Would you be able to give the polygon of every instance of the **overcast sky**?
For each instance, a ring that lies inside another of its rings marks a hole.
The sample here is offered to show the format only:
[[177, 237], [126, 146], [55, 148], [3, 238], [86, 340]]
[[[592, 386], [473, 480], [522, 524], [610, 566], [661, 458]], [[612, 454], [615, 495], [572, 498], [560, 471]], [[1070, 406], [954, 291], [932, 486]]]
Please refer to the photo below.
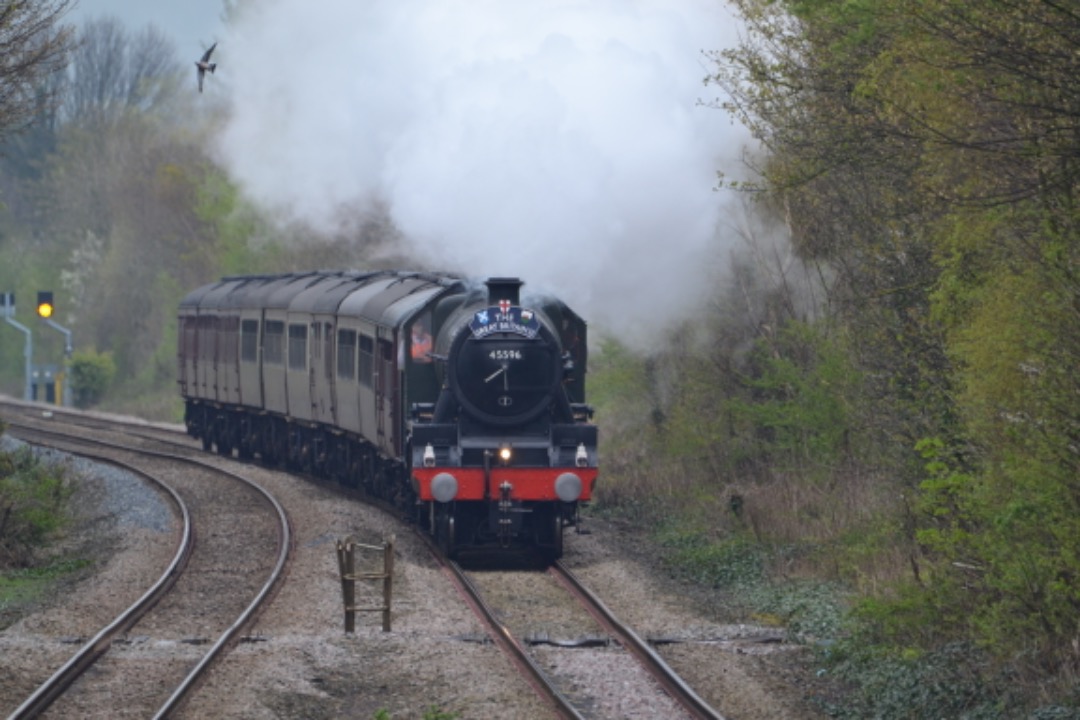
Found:
[[69, 16], [69, 21], [79, 26], [85, 18], [111, 16], [120, 18], [129, 31], [136, 32], [142, 29], [148, 24], [153, 24], [172, 38], [181, 56], [192, 55], [193, 59], [198, 56], [203, 48], [220, 39], [224, 29], [221, 19], [222, 11], [222, 0], [76, 0], [75, 8]]

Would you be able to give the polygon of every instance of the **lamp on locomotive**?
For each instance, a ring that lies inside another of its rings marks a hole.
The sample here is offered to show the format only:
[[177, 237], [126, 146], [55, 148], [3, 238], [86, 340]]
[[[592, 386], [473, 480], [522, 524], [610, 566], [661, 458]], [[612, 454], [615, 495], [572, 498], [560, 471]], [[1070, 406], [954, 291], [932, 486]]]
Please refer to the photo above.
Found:
[[37, 299], [37, 314], [42, 318], [47, 319], [52, 317], [54, 310], [53, 291], [39, 291]]

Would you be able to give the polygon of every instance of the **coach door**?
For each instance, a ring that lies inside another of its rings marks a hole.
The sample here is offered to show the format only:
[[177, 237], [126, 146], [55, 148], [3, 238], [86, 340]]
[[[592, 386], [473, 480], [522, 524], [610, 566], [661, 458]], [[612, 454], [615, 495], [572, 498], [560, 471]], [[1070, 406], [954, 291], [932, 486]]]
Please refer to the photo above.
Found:
[[308, 385], [308, 396], [310, 400], [310, 418], [317, 421], [319, 418], [317, 374], [322, 365], [323, 358], [322, 325], [317, 321], [310, 324], [310, 330], [311, 340], [309, 344]]
[[312, 326], [314, 344], [312, 350], [314, 354], [310, 375], [310, 389], [312, 401], [313, 419], [318, 422], [334, 424], [336, 419], [334, 412], [335, 372], [334, 373], [335, 360], [333, 324], [316, 321]]
[[387, 454], [396, 455], [397, 449], [395, 424], [398, 386], [395, 358], [395, 344], [392, 331], [380, 329], [377, 345], [376, 415], [378, 444]]

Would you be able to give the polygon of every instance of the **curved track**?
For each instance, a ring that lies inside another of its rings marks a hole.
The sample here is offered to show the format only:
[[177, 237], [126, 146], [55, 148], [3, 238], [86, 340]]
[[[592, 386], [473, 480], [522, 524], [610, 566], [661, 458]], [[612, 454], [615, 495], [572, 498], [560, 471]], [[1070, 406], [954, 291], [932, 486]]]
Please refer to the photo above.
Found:
[[[641, 683], [655, 687], [657, 693], [668, 696], [675, 711], [667, 716], [718, 719], [723, 717], [704, 701], [631, 629], [618, 621], [610, 610], [563, 565], [557, 563], [547, 569], [548, 584], [560, 586], [567, 597], [557, 601], [566, 614], [572, 612], [575, 606], [591, 617], [612, 646], [606, 650], [606, 658], [622, 656], [613, 666], [619, 668], [635, 665], [645, 673], [617, 670], [612, 684]], [[572, 687], [568, 688], [565, 677], [552, 676], [545, 668], [552, 653], [574, 654], [579, 650], [536, 650], [529, 646], [538, 644], [537, 640], [514, 630], [503, 620], [504, 608], [493, 607], [485, 598], [484, 581], [477, 584], [460, 565], [444, 558], [427, 535], [418, 532], [417, 536], [429, 547], [469, 605], [485, 625], [490, 637], [556, 715], [568, 718], [595, 717], [595, 708]], [[124, 426], [124, 435], [159, 444], [165, 444], [185, 454], [204, 455], [197, 443], [179, 431], [163, 427]], [[86, 425], [86, 417], [76, 415], [70, 422]], [[375, 501], [392, 515], [399, 514]], [[533, 572], [534, 576], [546, 576], [540, 572]]]
[[86, 458], [107, 462], [127, 470], [160, 487], [172, 500], [173, 505], [182, 522], [181, 538], [173, 559], [159, 579], [133, 604], [119, 613], [116, 618], [84, 645], [58, 670], [35, 690], [9, 717], [14, 718], [35, 717], [43, 711], [104, 653], [108, 650], [112, 642], [144, 616], [158, 599], [171, 588], [186, 562], [193, 548], [194, 537], [190, 514], [182, 499], [173, 489], [135, 468], [115, 460], [84, 454]]
[[[279, 582], [289, 557], [292, 536], [283, 507], [260, 486], [239, 475], [192, 458], [91, 439], [81, 423], [67, 428], [63, 419], [54, 416], [44, 422], [24, 419], [9, 421], [9, 433], [26, 441], [124, 467], [144, 477], [169, 474], [165, 467], [173, 467], [171, 481], [153, 480], [168, 490], [184, 523], [176, 556], [158, 581], [133, 605], [122, 612], [29, 696], [10, 718], [34, 717], [49, 708], [49, 715], [81, 714], [100, 701], [101, 690], [83, 686], [107, 683], [111, 689], [104, 691], [115, 704], [116, 688], [124, 689], [123, 714], [164, 717], [176, 710], [193, 687], [245, 627]], [[108, 651], [119, 635], [136, 627], [158, 634], [202, 634], [212, 627], [217, 636], [209, 649], [195, 660], [185, 648], [177, 659], [110, 663]], [[236, 546], [262, 548], [270, 531], [277, 537], [274, 558], [257, 558], [241, 569], [237, 567]], [[215, 575], [236, 573], [235, 597], [225, 597], [208, 584]], [[95, 666], [95, 681], [76, 681], [90, 667]], [[147, 691], [141, 675], [149, 675], [157, 689]], [[180, 474], [174, 470], [179, 463], [189, 468]], [[162, 463], [162, 469], [148, 470], [147, 466]], [[238, 535], [242, 528], [252, 532]]]

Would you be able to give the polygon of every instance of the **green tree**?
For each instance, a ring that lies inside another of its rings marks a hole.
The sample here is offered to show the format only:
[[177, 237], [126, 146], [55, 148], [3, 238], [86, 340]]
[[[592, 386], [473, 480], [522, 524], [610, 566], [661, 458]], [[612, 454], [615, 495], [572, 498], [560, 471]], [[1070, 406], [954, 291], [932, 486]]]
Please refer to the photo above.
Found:
[[[786, 211], [800, 253], [829, 261], [839, 280], [830, 287], [830, 306], [849, 327], [856, 362], [867, 377], [881, 432], [907, 453], [898, 466], [905, 495], [915, 494], [920, 519], [911, 527], [924, 548], [919, 586], [906, 629], [910, 636], [980, 640], [1008, 658], [1032, 657], [1053, 668], [1067, 661], [1080, 626], [1080, 605], [1070, 583], [1080, 572], [1078, 459], [1080, 337], [1077, 215], [1080, 99], [1080, 23], [1072, 6], [1040, 0], [794, 0], [778, 3], [743, 0], [737, 4], [752, 30], [744, 46], [716, 56], [716, 80], [733, 95], [728, 107], [742, 117], [772, 152], [762, 169], [767, 196]], [[933, 461], [925, 471], [913, 450], [933, 442]], [[918, 626], [929, 618], [938, 625], [929, 635]]]

